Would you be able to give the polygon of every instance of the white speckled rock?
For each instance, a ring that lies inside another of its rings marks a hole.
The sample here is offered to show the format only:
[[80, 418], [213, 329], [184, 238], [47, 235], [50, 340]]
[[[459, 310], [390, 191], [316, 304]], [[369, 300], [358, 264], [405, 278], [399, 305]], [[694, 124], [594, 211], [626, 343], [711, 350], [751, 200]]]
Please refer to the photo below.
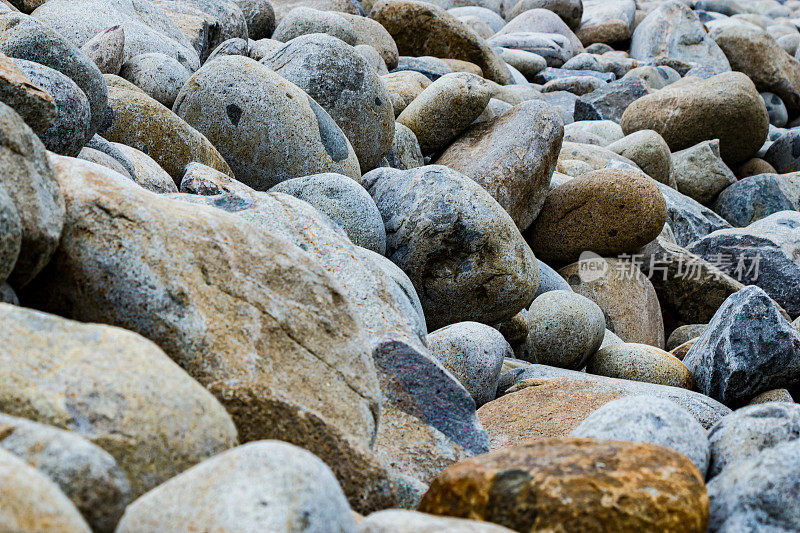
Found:
[[99, 33], [88, 41], [81, 47], [81, 51], [93, 60], [103, 74], [118, 74], [124, 61], [125, 34], [122, 25], [115, 25]]
[[139, 87], [150, 96], [167, 107], [171, 108], [179, 92], [191, 75], [191, 72], [175, 59], [164, 54], [158, 53], [148, 53], [135, 56], [125, 62], [121, 67], [120, 76]]

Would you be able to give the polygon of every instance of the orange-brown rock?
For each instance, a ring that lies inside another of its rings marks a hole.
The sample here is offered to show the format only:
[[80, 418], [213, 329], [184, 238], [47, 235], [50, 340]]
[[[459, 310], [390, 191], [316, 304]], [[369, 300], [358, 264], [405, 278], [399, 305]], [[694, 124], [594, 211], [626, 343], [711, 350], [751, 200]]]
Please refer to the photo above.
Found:
[[433, 482], [419, 505], [419, 512], [490, 521], [522, 532], [545, 531], [566, 531], [705, 532], [708, 523], [709, 503], [702, 477], [690, 460], [674, 450], [650, 444], [603, 440], [564, 438], [533, 442], [468, 459], [446, 469]]

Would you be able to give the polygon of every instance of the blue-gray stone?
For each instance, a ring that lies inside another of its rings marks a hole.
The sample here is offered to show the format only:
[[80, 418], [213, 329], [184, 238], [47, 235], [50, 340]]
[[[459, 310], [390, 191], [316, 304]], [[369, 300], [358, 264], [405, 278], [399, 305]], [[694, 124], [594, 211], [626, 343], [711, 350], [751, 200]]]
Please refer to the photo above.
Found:
[[542, 261], [537, 259], [539, 266], [539, 272], [540, 280], [538, 288], [534, 296], [534, 299], [544, 293], [557, 290], [573, 291], [571, 287], [564, 278], [548, 265]]
[[744, 227], [758, 220], [777, 212], [787, 210], [800, 210], [800, 172], [790, 174], [759, 174], [742, 179], [723, 190], [719, 195], [713, 206], [714, 210], [734, 226], [739, 227]]
[[667, 223], [672, 228], [677, 244], [683, 247], [717, 230], [731, 228], [730, 224], [716, 213], [691, 198], [664, 184], [657, 183], [666, 202], [668, 214]]
[[541, 71], [535, 76], [533, 82], [543, 84], [556, 79], [571, 77], [593, 77], [605, 82], [612, 82], [617, 78], [613, 73], [607, 72], [602, 72], [590, 70], [577, 70], [548, 67]]
[[754, 286], [748, 286], [727, 298], [709, 323], [707, 328], [685, 356], [683, 363], [694, 373], [697, 389], [708, 396], [728, 405], [738, 402], [770, 389], [788, 387], [800, 382], [800, 335], [780, 313], [776, 305], [762, 289]]
[[768, 112], [770, 124], [779, 127], [785, 126], [788, 121], [788, 112], [784, 103], [778, 95], [770, 92], [760, 92], [761, 96], [764, 102]]
[[800, 171], [800, 129], [791, 129], [774, 141], [762, 158], [772, 165], [781, 174]]
[[800, 490], [800, 441], [794, 440], [763, 451], [754, 457], [727, 470], [710, 481], [707, 486], [710, 506], [709, 533], [725, 532], [734, 533], [786, 533], [800, 530], [800, 506], [797, 501]]
[[452, 68], [442, 59], [430, 56], [421, 56], [417, 57], [405, 56], [400, 56], [398, 60], [398, 66], [390, 72], [396, 72], [410, 70], [422, 73], [432, 81], [436, 81], [440, 77], [453, 72]]
[[704, 258], [732, 277], [745, 284], [755, 285], [761, 288], [793, 317], [800, 315], [800, 231], [800, 212], [791, 210], [778, 212], [756, 221], [744, 228], [735, 228], [716, 231], [687, 246], [689, 251]]
[[576, 121], [583, 120], [609, 120], [619, 123], [626, 108], [634, 101], [648, 94], [649, 90], [647, 85], [641, 78], [631, 77], [612, 82], [580, 97], [575, 104], [574, 117]]

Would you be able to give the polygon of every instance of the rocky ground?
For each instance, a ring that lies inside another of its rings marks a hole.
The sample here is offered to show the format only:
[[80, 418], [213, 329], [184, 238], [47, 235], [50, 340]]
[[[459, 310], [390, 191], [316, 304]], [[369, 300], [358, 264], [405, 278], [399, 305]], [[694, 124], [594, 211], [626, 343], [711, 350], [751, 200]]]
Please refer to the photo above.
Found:
[[59, 533], [247, 532], [482, 533], [509, 531], [800, 532], [800, 384], [800, 60], [800, 0], [157, 0], [0, 0], [0, 532]]

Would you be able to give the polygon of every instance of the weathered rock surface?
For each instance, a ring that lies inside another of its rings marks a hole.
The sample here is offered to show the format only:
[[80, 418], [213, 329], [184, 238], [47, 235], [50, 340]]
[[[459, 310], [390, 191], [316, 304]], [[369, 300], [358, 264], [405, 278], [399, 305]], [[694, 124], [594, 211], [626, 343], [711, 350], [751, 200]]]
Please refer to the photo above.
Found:
[[49, 129], [56, 117], [56, 107], [53, 97], [47, 91], [33, 83], [12, 60], [0, 52], [0, 101], [15, 110], [36, 133], [40, 134]]

